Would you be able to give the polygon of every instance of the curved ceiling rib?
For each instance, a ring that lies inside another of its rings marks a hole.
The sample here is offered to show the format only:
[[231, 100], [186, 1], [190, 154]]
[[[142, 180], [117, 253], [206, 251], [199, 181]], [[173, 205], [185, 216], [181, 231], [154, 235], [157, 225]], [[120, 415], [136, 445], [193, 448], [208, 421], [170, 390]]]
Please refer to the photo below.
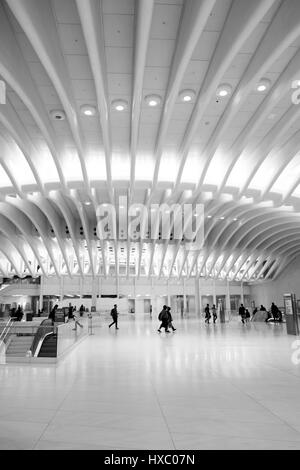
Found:
[[31, 262], [26, 255], [24, 248], [22, 244], [22, 240], [20, 238], [16, 236], [16, 233], [15, 226], [7, 219], [4, 216], [0, 215], [0, 221], [1, 231], [14, 247], [19, 254], [24, 263], [30, 275], [35, 276], [35, 274], [32, 268], [31, 263]]
[[57, 255], [59, 250], [55, 242], [50, 237], [48, 234], [47, 220], [45, 216], [37, 207], [33, 207], [32, 204], [25, 200], [19, 200], [12, 198], [9, 203], [9, 204], [23, 212], [28, 218], [36, 228], [38, 232], [47, 251], [49, 258], [53, 265], [55, 272], [59, 277], [60, 273], [60, 270], [58, 266], [58, 261], [55, 257], [55, 253]]
[[279, 58], [289, 45], [291, 45], [298, 37], [300, 33], [300, 28], [298, 20], [300, 9], [300, 4], [295, 0], [290, 0], [283, 3], [259, 45], [248, 66], [239, 84], [232, 97], [230, 102], [218, 123], [204, 151], [207, 163], [201, 176], [202, 183], [204, 181], [209, 163], [219, 144], [221, 138], [238, 111], [242, 106], [251, 91], [272, 65]]
[[130, 143], [131, 160], [130, 175], [130, 202], [132, 202], [135, 188], [135, 175], [136, 159], [138, 144], [139, 131], [142, 99], [144, 74], [145, 72], [146, 57], [153, 14], [154, 0], [140, 0], [137, 4], [136, 22], [135, 29], [135, 42], [133, 76], [132, 105], [132, 111]]
[[193, 0], [184, 4], [184, 9], [177, 41], [176, 50], [172, 61], [172, 65], [170, 70], [168, 86], [157, 138], [155, 146], [155, 166], [153, 179], [152, 194], [156, 188], [163, 148], [165, 138], [171, 118], [173, 109], [178, 96], [179, 88], [188, 64], [191, 58], [195, 48], [200, 38], [208, 18], [215, 4], [215, 0]]
[[27, 217], [18, 209], [6, 203], [2, 202], [0, 204], [0, 214], [6, 217], [20, 232], [30, 247], [41, 269], [42, 273], [46, 276], [48, 276], [48, 273], [39, 251], [42, 251], [43, 247], [40, 239], [32, 234], [33, 228]]
[[112, 176], [111, 166], [112, 154], [111, 132], [110, 121], [110, 111], [108, 99], [108, 95], [106, 73], [106, 65], [104, 43], [103, 20], [100, 6], [100, 2], [93, 0], [87, 0], [84, 2], [76, 0], [78, 10], [89, 55], [96, 91], [99, 115], [103, 136], [105, 155], [108, 191], [111, 203], [113, 199]]
[[77, 114], [75, 103], [68, 73], [57, 35], [54, 34], [56, 30], [56, 26], [51, 6], [51, 2], [47, 0], [43, 0], [43, 7], [39, 8], [40, 0], [28, 0], [25, 2], [17, 0], [6, 0], [14, 15], [23, 29], [36, 53], [52, 81], [66, 113], [80, 162], [84, 182], [89, 188], [89, 179], [87, 173], [85, 161], [85, 148], [83, 134]]
[[83, 268], [81, 260], [79, 243], [76, 234], [76, 221], [70, 209], [67, 205], [65, 200], [60, 193], [56, 191], [49, 199], [52, 202], [56, 205], [58, 211], [60, 211], [63, 215], [66, 227], [70, 234], [75, 254], [77, 261], [78, 268], [81, 275], [83, 276]]
[[0, 73], [7, 82], [22, 100], [30, 111], [36, 122], [42, 132], [49, 147], [59, 176], [62, 184], [64, 185], [64, 175], [61, 168], [59, 153], [56, 148], [55, 143], [55, 136], [48, 116], [47, 116], [43, 105], [36, 90], [36, 88], [24, 58], [18, 45], [2, 7], [0, 7]]
[[229, 151], [228, 156], [231, 160], [226, 169], [225, 174], [219, 189], [219, 194], [221, 193], [227, 182], [233, 168], [239, 157], [245, 148], [249, 148], [249, 142], [256, 131], [261, 127], [271, 114], [273, 110], [284, 97], [290, 98], [291, 92], [291, 84], [293, 80], [300, 75], [300, 68], [299, 66], [300, 54], [299, 50], [292, 59], [269, 93], [257, 109], [249, 121], [240, 133]]
[[[180, 182], [181, 176], [192, 141], [199, 127], [199, 123], [216, 91], [221, 79], [244, 43], [254, 30], [259, 22], [265, 15], [274, 3], [274, 0], [256, 0], [249, 2], [246, 0], [239, 0], [233, 2], [232, 6], [219, 39], [203, 83], [200, 90], [191, 118], [179, 151], [180, 159], [180, 164], [175, 185], [175, 190]], [[203, 178], [199, 179], [202, 183]]]

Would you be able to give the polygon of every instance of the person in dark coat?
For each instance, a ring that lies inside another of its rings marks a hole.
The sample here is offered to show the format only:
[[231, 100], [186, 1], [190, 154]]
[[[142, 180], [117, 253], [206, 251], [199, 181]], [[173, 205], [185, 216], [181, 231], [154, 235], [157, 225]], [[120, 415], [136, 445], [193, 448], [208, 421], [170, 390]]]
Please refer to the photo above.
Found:
[[246, 314], [246, 310], [243, 304], [241, 304], [239, 308], [239, 315], [241, 316], [241, 320], [244, 325], [245, 322]]
[[215, 304], [212, 306], [213, 324], [214, 323], [215, 323], [217, 319], [217, 312]]
[[250, 321], [251, 315], [248, 309], [246, 309], [245, 312], [245, 316], [246, 322]]
[[85, 310], [84, 305], [82, 304], [79, 309], [80, 317], [82, 317]]
[[16, 309], [14, 306], [10, 311], [10, 316], [13, 320], [17, 320]]
[[209, 304], [207, 304], [204, 311], [205, 313], [205, 323], [208, 323], [209, 325], [209, 321], [211, 317], [209, 306]]
[[111, 315], [113, 319], [113, 322], [109, 325], [109, 329], [113, 324], [115, 324], [115, 328], [118, 329], [119, 329], [118, 326], [118, 317], [117, 306], [118, 305], [114, 304], [114, 308], [111, 311]]
[[167, 307], [168, 317], [169, 317], [168, 320], [168, 327], [170, 327], [174, 332], [176, 329], [176, 327], [175, 329], [172, 323], [173, 319], [171, 313], [171, 307]]
[[68, 317], [68, 321], [72, 319], [73, 319], [73, 313], [74, 309], [72, 305], [70, 304], [69, 303]]
[[55, 304], [48, 316], [49, 320], [53, 321], [51, 322], [54, 323], [55, 319], [55, 313], [58, 308], [58, 307], [57, 303], [56, 306]]
[[277, 306], [277, 305], [274, 304], [274, 302], [272, 302], [271, 307], [271, 313], [275, 322], [276, 321], [279, 319], [279, 310]]
[[52, 319], [51, 320], [53, 324], [55, 320], [55, 313], [58, 307], [58, 304], [56, 304], [52, 309], [50, 313], [49, 314], [48, 319]]
[[158, 330], [158, 332], [161, 332], [161, 328], [165, 328], [165, 332], [168, 333], [169, 333], [168, 327], [169, 323], [169, 317], [168, 310], [166, 305], [164, 305], [162, 310], [159, 315], [158, 318], [161, 322], [161, 324]]
[[17, 321], [21, 321], [23, 316], [23, 311], [20, 305], [19, 304], [16, 312]]

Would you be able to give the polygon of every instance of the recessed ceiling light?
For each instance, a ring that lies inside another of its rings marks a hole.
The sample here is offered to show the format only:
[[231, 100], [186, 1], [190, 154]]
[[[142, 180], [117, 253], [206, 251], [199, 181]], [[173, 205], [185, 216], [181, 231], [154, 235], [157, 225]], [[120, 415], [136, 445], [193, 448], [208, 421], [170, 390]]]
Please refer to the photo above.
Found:
[[158, 106], [161, 102], [162, 100], [160, 96], [158, 95], [152, 94], [154, 95], [148, 95], [145, 97], [145, 101], [150, 107], [154, 107]]
[[115, 110], [120, 112], [126, 110], [127, 106], [128, 106], [128, 102], [124, 100], [119, 99], [117, 100], [112, 101], [112, 105]]
[[257, 86], [257, 91], [261, 92], [265, 91], [270, 87], [271, 81], [268, 79], [262, 78], [264, 79], [261, 79]]
[[232, 90], [232, 86], [229, 84], [220, 84], [217, 90], [217, 96], [221, 97], [225, 97], [231, 94]]
[[88, 206], [92, 204], [91, 203], [90, 201], [86, 201], [85, 204], [86, 205]]
[[184, 102], [188, 102], [192, 101], [195, 97], [195, 91], [190, 89], [188, 89], [180, 92], [179, 96], [180, 100]]
[[220, 220], [224, 220], [226, 218], [224, 217], [220, 217]]
[[80, 107], [81, 112], [86, 116], [94, 116], [96, 113], [96, 108], [94, 106], [90, 105], [84, 105]]
[[207, 218], [212, 218], [212, 216], [210, 215], [208, 215]]
[[51, 110], [50, 113], [52, 119], [55, 120], [64, 120], [66, 116], [65, 117], [65, 112], [62, 110]]

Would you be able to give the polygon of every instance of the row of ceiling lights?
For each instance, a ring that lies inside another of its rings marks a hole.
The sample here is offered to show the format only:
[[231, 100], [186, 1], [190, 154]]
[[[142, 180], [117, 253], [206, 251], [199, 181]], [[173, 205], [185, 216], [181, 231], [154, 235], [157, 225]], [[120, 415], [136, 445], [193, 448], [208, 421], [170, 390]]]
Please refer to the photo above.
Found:
[[[160, 105], [162, 101], [162, 96], [155, 94], [151, 94], [146, 96], [145, 96], [144, 100], [149, 107], [156, 107]], [[180, 91], [179, 96], [180, 100], [185, 103], [193, 101], [196, 95], [195, 91], [191, 89], [188, 89]], [[216, 93], [218, 97], [224, 98], [229, 96], [232, 92], [232, 85], [224, 83], [219, 86]], [[128, 106], [128, 101], [121, 99], [117, 99], [112, 101], [111, 105], [114, 110], [120, 112], [125, 111]], [[80, 109], [82, 113], [86, 116], [94, 116], [97, 112], [96, 106], [90, 105], [82, 105]], [[262, 78], [255, 88], [259, 92], [263, 92], [267, 90], [270, 86], [271, 82], [270, 79]], [[65, 119], [65, 113], [61, 110], [52, 110], [50, 113], [53, 119], [57, 120], [61, 120]]]

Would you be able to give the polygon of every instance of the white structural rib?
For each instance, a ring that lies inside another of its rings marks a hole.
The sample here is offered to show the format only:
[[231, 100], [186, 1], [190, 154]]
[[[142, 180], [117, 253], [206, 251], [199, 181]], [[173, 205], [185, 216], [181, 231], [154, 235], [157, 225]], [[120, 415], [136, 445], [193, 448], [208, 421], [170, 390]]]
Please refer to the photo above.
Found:
[[79, 270], [79, 274], [83, 275], [83, 268], [80, 255], [80, 249], [78, 241], [78, 237], [76, 237], [76, 221], [74, 217], [66, 203], [65, 199], [58, 191], [54, 191], [53, 196], [51, 193], [51, 198], [48, 199], [55, 204], [57, 208], [63, 215], [66, 227], [68, 227], [70, 234]]
[[136, 4], [137, 11], [136, 13], [134, 51], [133, 82], [132, 92], [131, 127], [130, 152], [131, 153], [130, 182], [130, 202], [132, 201], [135, 187], [135, 171], [137, 150], [138, 144], [139, 130], [144, 74], [145, 70], [146, 58], [153, 12], [154, 0], [139, 0]]
[[[200, 180], [204, 181], [209, 163], [217, 148], [223, 135], [251, 92], [255, 87], [261, 78], [270, 68], [282, 54], [297, 38], [300, 32], [299, 18], [300, 10], [300, 3], [296, 0], [290, 0], [283, 3], [279, 9], [274, 19], [260, 43], [247, 68], [225, 111], [219, 121], [208, 144], [204, 150], [206, 157], [206, 164]], [[284, 17], [284, 27], [282, 27], [283, 21]]]
[[[55, 144], [55, 137], [51, 123], [40, 98], [35, 85], [31, 76], [26, 62], [17, 43], [14, 33], [12, 31], [2, 6], [0, 6], [0, 73], [17, 94], [27, 107], [41, 131], [48, 145], [62, 185], [64, 185], [65, 180], [60, 163], [60, 156]], [[23, 6], [26, 4], [23, 1]]]
[[170, 122], [175, 103], [177, 99], [181, 84], [189, 62], [196, 46], [200, 38], [206, 23], [215, 4], [216, 0], [190, 0], [189, 2], [185, 2], [175, 51], [169, 75], [168, 85], [157, 137], [154, 155], [155, 155], [155, 165], [151, 197], [156, 189], [159, 173], [159, 169], [163, 150], [163, 146]]
[[16, 208], [11, 206], [4, 202], [0, 202], [0, 213], [4, 216], [16, 227], [17, 231], [19, 231], [30, 247], [37, 261], [41, 268], [42, 273], [46, 276], [48, 276], [48, 272], [45, 268], [41, 254], [45, 249], [42, 245], [41, 241], [37, 236], [33, 236], [32, 231], [33, 228], [27, 217], [20, 211]]
[[[200, 90], [194, 109], [183, 139], [179, 152], [180, 163], [175, 186], [175, 191], [177, 190], [192, 141], [198, 130], [200, 121], [204, 114], [211, 100], [215, 95], [219, 84], [223, 76], [237, 54], [247, 39], [253, 32], [259, 22], [271, 7], [275, 0], [254, 0], [250, 2], [247, 0], [234, 0], [230, 11], [226, 20], [203, 83]], [[201, 176], [200, 181], [204, 181]]]
[[106, 64], [104, 42], [103, 21], [101, 7], [101, 2], [94, 0], [86, 0], [83, 2], [80, 0], [76, 0], [79, 15], [88, 52], [96, 90], [98, 109], [102, 131], [105, 155], [107, 182], [109, 195], [111, 201], [113, 200], [112, 177], [111, 165], [112, 153], [110, 115], [110, 104], [108, 100], [108, 96], [106, 72]]
[[85, 162], [85, 148], [82, 129], [78, 119], [75, 103], [69, 76], [57, 34], [52, 33], [56, 31], [56, 27], [50, 0], [43, 0], [43, 8], [40, 8], [40, 0], [6, 0], [14, 15], [23, 29], [52, 82], [60, 99], [66, 113], [79, 158], [84, 182], [89, 188], [89, 182]]

